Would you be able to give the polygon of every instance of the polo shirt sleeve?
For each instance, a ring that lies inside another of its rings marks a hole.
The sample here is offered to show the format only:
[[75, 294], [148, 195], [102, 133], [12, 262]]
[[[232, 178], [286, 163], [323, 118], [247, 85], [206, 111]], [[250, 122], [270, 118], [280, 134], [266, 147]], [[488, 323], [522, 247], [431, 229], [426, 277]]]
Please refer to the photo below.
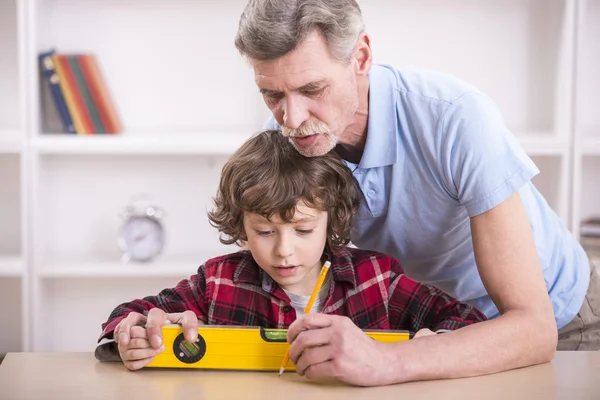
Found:
[[277, 130], [281, 128], [273, 116], [270, 116], [265, 123], [264, 123], [262, 128], [265, 130]]
[[442, 182], [449, 194], [465, 207], [470, 217], [486, 212], [503, 202], [537, 174], [539, 170], [527, 155], [511, 132], [509, 131], [497, 106], [485, 95], [475, 92], [467, 92], [448, 105], [439, 122], [439, 154]]

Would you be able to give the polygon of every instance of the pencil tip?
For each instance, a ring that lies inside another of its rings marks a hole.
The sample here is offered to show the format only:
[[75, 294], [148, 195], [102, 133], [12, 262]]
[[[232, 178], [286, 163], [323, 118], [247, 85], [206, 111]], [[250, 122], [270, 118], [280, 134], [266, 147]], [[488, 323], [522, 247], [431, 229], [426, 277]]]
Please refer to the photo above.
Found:
[[281, 376], [285, 369], [283, 368], [285, 367], [280, 367], [279, 372], [279, 376]]

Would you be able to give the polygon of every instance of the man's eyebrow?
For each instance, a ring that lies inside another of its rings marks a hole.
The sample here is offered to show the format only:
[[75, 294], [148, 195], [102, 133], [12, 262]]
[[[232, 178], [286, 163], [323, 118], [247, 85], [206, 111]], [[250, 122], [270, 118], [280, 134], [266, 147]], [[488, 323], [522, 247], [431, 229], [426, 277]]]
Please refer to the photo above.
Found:
[[[325, 78], [317, 81], [310, 82], [298, 88], [294, 89], [294, 91], [299, 91], [303, 92], [318, 89], [323, 86], [326, 82]], [[261, 94], [266, 95], [274, 95], [284, 93], [281, 91], [263, 88], [260, 88], [259, 90]]]
[[280, 91], [274, 90], [262, 88], [259, 89], [259, 90], [261, 94], [266, 95], [271, 95], [283, 93]]
[[324, 85], [326, 81], [325, 79], [321, 79], [321, 80], [310, 82], [296, 89], [296, 91], [309, 91], [317, 89]]

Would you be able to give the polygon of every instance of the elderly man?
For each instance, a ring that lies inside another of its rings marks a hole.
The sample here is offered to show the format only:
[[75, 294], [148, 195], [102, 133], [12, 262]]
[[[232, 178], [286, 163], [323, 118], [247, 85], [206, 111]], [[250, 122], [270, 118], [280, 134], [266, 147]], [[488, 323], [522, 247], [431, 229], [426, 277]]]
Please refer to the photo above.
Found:
[[559, 349], [600, 348], [600, 284], [586, 254], [530, 181], [539, 172], [506, 127], [496, 105], [476, 88], [442, 73], [372, 64], [371, 41], [364, 29], [360, 7], [354, 0], [250, 0], [241, 17], [234, 45], [248, 59], [254, 71], [256, 83], [273, 115], [266, 128], [280, 128], [301, 154], [310, 157], [335, 149], [344, 159], [360, 185], [364, 196], [360, 211], [354, 221], [353, 243], [363, 248], [384, 252], [399, 259], [409, 277], [434, 285], [481, 309], [491, 320], [448, 333], [436, 334], [397, 344], [392, 352], [385, 352], [344, 318], [319, 314], [302, 316], [289, 328], [290, 355], [300, 373], [310, 377], [335, 376], [347, 382], [364, 382], [366, 376], [373, 385], [415, 380], [474, 376], [551, 361], [558, 344]]

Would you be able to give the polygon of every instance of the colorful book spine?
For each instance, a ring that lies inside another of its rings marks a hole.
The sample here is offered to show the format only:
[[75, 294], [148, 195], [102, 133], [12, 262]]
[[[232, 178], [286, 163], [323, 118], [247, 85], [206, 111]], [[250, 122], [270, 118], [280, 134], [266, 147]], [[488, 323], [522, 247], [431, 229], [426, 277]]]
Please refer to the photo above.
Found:
[[83, 100], [83, 104], [90, 118], [92, 125], [92, 133], [106, 133], [96, 106], [90, 93], [89, 88], [84, 76], [78, 60], [78, 55], [68, 55], [67, 57], [81, 96]]
[[78, 134], [85, 134], [86, 132], [81, 113], [76, 104], [73, 86], [74, 86], [74, 82], [71, 81], [65, 70], [64, 63], [64, 58], [56, 54], [51, 57], [52, 58], [52, 59], [59, 77], [61, 89], [64, 95], [65, 101], [72, 117], [73, 122], [75, 129]]
[[78, 62], [81, 69], [90, 94], [98, 112], [101, 121], [106, 133], [118, 133], [121, 129], [119, 121], [110, 99], [102, 78], [99, 73], [99, 69], [95, 63], [95, 59], [93, 55], [89, 54], [78, 55]]
[[42, 72], [50, 90], [64, 129], [68, 133], [76, 133], [76, 130], [64, 96], [61, 88], [59, 75], [57, 73], [52, 57], [55, 53], [55, 49], [50, 51], [44, 52], [39, 55], [39, 59]]
[[62, 69], [64, 75], [64, 79], [67, 83], [73, 100], [73, 108], [79, 116], [82, 127], [82, 131], [77, 133], [88, 134], [96, 132], [90, 115], [88, 111], [82, 94], [74, 73], [73, 69], [72, 69], [67, 55], [59, 54], [56, 57], [57, 63]]
[[101, 72], [97, 61], [95, 55], [91, 54], [86, 54], [79, 57], [80, 64], [89, 89], [93, 99], [96, 105], [101, 119], [107, 133], [120, 133], [123, 129], [122, 123], [112, 100], [108, 89]]

